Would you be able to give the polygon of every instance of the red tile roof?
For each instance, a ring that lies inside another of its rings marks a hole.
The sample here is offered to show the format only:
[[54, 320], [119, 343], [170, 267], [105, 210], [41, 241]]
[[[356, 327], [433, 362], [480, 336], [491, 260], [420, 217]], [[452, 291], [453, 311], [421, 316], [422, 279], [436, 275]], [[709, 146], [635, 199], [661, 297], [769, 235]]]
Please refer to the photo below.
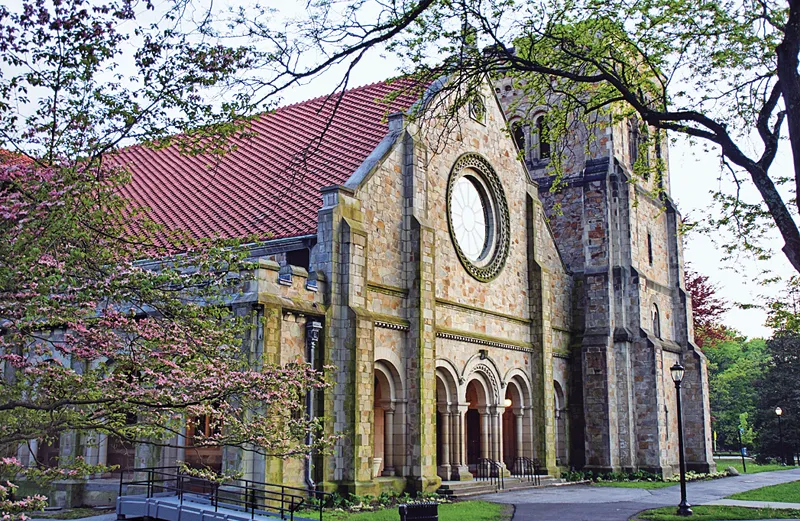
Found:
[[[378, 83], [346, 91], [334, 113], [337, 97], [322, 97], [281, 108], [254, 118], [248, 136], [234, 138], [236, 149], [222, 157], [181, 155], [175, 145], [158, 151], [136, 145], [116, 152], [113, 161], [125, 165], [132, 175], [131, 183], [123, 188], [123, 194], [139, 204], [150, 209], [150, 217], [170, 230], [181, 229], [198, 238], [215, 237], [238, 238], [256, 235], [262, 240], [316, 234], [321, 187], [343, 184], [367, 157], [388, 132], [387, 114], [404, 111], [421, 97], [422, 91], [413, 81], [404, 79]], [[397, 98], [387, 104], [387, 95], [398, 92]]]

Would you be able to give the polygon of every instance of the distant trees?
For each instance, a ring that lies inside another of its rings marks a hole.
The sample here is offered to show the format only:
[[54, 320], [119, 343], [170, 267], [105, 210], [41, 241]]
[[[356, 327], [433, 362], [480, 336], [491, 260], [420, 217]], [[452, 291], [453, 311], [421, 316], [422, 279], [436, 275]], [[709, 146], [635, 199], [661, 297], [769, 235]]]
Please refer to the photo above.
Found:
[[687, 267], [685, 271], [686, 288], [691, 293], [696, 344], [702, 348], [708, 360], [710, 399], [714, 429], [717, 434], [718, 447], [738, 447], [738, 430], [742, 428], [744, 444], [752, 445], [755, 435], [751, 424], [759, 402], [759, 395], [755, 384], [762, 378], [767, 358], [765, 342], [762, 338], [749, 340], [721, 322], [723, 314], [730, 309], [729, 303], [718, 295], [718, 290], [709, 277]]
[[763, 379], [768, 358], [765, 341], [761, 339], [748, 340], [729, 331], [728, 338], [707, 345], [704, 351], [708, 360], [710, 402], [713, 420], [713, 427], [717, 434], [718, 446], [734, 448], [738, 446], [738, 429], [743, 428], [745, 435], [745, 443], [753, 441], [752, 423], [758, 409], [760, 397], [756, 383]]
[[[782, 331], [766, 342], [766, 353], [768, 357], [762, 377], [757, 386], [759, 398], [754, 423], [759, 433], [758, 439], [760, 450], [765, 454], [780, 455], [788, 460], [790, 455], [800, 450], [800, 334], [796, 331]], [[780, 436], [776, 406], [782, 409], [782, 429], [783, 447], [780, 443]]]

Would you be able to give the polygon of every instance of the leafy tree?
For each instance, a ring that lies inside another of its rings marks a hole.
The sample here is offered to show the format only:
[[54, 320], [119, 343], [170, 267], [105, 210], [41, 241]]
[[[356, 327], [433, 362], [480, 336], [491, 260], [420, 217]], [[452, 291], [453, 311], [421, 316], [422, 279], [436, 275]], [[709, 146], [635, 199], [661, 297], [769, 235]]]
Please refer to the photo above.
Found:
[[[17, 474], [36, 480], [77, 477], [99, 471], [78, 458], [58, 461], [56, 468], [24, 468], [14, 456], [18, 447], [37, 439], [45, 445], [67, 432], [78, 433], [86, 443], [96, 443], [100, 433], [127, 442], [173, 447], [192, 417], [205, 416], [216, 424], [209, 434], [195, 435], [194, 445], [229, 446], [280, 456], [307, 454], [306, 435], [319, 431], [318, 421], [308, 421], [302, 412], [305, 393], [326, 386], [323, 376], [301, 360], [284, 366], [269, 365], [260, 360], [248, 334], [257, 317], [230, 304], [254, 273], [237, 241], [199, 240], [177, 231], [159, 228], [119, 193], [129, 176], [112, 157], [118, 145], [139, 141], [154, 146], [173, 144], [212, 163], [214, 156], [225, 152], [227, 136], [242, 129], [236, 118], [251, 109], [238, 73], [255, 64], [257, 51], [221, 45], [188, 28], [187, 2], [165, 3], [156, 14], [151, 3], [128, 0], [55, 2], [22, 0], [16, 7], [0, 5], [0, 148], [0, 179], [0, 456], [0, 476], [10, 480]], [[0, 510], [9, 514], [41, 506], [43, 498], [12, 499], [13, 483], [0, 486]], [[211, 96], [210, 88], [225, 89], [229, 97], [222, 103]], [[315, 447], [325, 448], [326, 440], [317, 435]]]
[[758, 441], [761, 452], [779, 457], [781, 453], [778, 420], [775, 408], [780, 406], [783, 412], [782, 418], [783, 448], [787, 457], [800, 446], [800, 411], [797, 404], [800, 403], [800, 388], [798, 384], [800, 372], [800, 336], [794, 331], [777, 332], [774, 337], [767, 341], [766, 348], [769, 359], [763, 376], [758, 383], [759, 398], [757, 411], [754, 417], [754, 423], [758, 431]]
[[729, 338], [730, 333], [725, 325], [721, 323], [720, 318], [730, 307], [725, 300], [717, 296], [717, 287], [710, 281], [709, 277], [694, 271], [687, 265], [685, 269], [685, 285], [691, 296], [695, 338], [695, 343], [701, 348]]
[[718, 438], [718, 444], [725, 447], [738, 447], [738, 432], [741, 427], [745, 429], [745, 441], [753, 434], [747, 425], [756, 416], [759, 399], [758, 391], [755, 385], [764, 376], [764, 367], [768, 359], [764, 339], [749, 340], [732, 334], [725, 340], [711, 344], [704, 349], [708, 362], [710, 402], [714, 425]]
[[772, 328], [776, 333], [785, 332], [792, 332], [796, 333], [800, 332], [800, 309], [798, 299], [800, 296], [800, 278], [792, 276], [789, 280], [782, 296], [768, 300], [766, 305], [767, 313], [767, 318], [766, 325]]

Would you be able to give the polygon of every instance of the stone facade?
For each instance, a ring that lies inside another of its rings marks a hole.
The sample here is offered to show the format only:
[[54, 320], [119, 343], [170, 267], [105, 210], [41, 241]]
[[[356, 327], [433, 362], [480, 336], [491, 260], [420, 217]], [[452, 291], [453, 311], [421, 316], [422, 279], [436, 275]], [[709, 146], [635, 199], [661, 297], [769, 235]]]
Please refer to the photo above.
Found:
[[[645, 150], [637, 149], [635, 138], [642, 131], [634, 120], [612, 123], [610, 119], [593, 130], [577, 130], [585, 145], [565, 156], [559, 188], [550, 190], [556, 179], [547, 159], [539, 157], [536, 129], [525, 128], [521, 154], [540, 189], [540, 196], [562, 259], [574, 278], [576, 305], [571, 340], [568, 394], [570, 427], [570, 464], [596, 470], [644, 469], [668, 475], [677, 470], [677, 420], [675, 416], [675, 389], [668, 370], [678, 360], [688, 369], [683, 383], [687, 466], [703, 472], [713, 468], [707, 374], [705, 358], [693, 343], [690, 302], [683, 280], [683, 263], [679, 230], [680, 217], [669, 193], [668, 149], [658, 139]], [[509, 79], [494, 85], [497, 96], [512, 122], [518, 116], [534, 122], [548, 107], [530, 107]], [[634, 175], [632, 151], [644, 156], [652, 164], [660, 160], [664, 166], [662, 175]]]
[[[495, 460], [511, 473], [523, 458], [537, 459], [552, 476], [570, 467], [612, 471], [642, 469], [669, 475], [677, 468], [675, 393], [667, 368], [680, 359], [686, 367], [684, 403], [689, 469], [712, 469], [706, 365], [702, 353], [692, 344], [691, 311], [683, 280], [678, 214], [668, 194], [668, 175], [662, 181], [666, 192], [653, 198], [651, 185], [633, 180], [623, 124], [606, 128], [586, 145], [588, 130], [571, 137], [576, 151], [565, 165], [565, 187], [551, 193], [547, 158], [534, 157], [535, 133], [524, 127], [522, 157], [508, 130], [520, 95], [508, 81], [484, 87], [484, 110], [474, 114], [463, 108], [456, 130], [426, 116], [425, 127], [401, 113], [389, 115], [389, 133], [346, 183], [322, 189], [316, 236], [266, 245], [253, 255], [261, 259], [256, 276], [236, 302], [244, 310], [262, 312], [245, 343], [255, 354], [275, 363], [308, 357], [313, 342], [317, 365], [335, 366], [334, 386], [316, 399], [316, 414], [324, 417], [326, 432], [342, 434], [332, 453], [309, 461], [268, 459], [233, 449], [221, 454], [221, 467], [243, 471], [246, 478], [346, 493], [377, 494], [383, 491], [435, 491], [443, 480], [471, 480], [479, 458]], [[499, 269], [484, 278], [466, 269], [472, 263], [458, 247], [450, 209], [454, 181], [461, 175], [483, 180], [496, 194], [485, 195]], [[165, 453], [143, 447], [136, 449], [136, 465], [168, 465], [187, 457], [184, 450]], [[84, 444], [89, 463], [104, 461], [102, 451]], [[74, 453], [81, 440], [63, 439], [62, 445]], [[293, 259], [305, 259], [305, 266], [291, 265]]]

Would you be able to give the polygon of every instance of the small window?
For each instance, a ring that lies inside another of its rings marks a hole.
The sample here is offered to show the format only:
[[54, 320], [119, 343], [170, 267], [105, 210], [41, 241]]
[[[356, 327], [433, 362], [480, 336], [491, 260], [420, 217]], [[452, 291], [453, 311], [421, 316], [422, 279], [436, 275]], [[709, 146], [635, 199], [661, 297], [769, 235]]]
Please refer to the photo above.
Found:
[[661, 338], [661, 332], [660, 317], [659, 310], [656, 304], [653, 304], [652, 313], [652, 327], [654, 335], [658, 338]]
[[652, 237], [650, 232], [648, 232], [647, 235], [647, 247], [649, 263], [652, 267], [654, 258], [653, 259]]
[[199, 440], [217, 435], [221, 432], [220, 426], [220, 422], [216, 421], [211, 415], [202, 415], [195, 418], [190, 422], [190, 440], [194, 441], [195, 439]]
[[486, 113], [486, 108], [485, 103], [482, 96], [476, 94], [475, 97], [469, 101], [468, 108], [469, 116], [474, 120], [479, 123], [483, 124], [485, 119]]
[[650, 166], [649, 139], [649, 133], [647, 125], [643, 124], [639, 134], [639, 140], [637, 147], [640, 153], [640, 157], [643, 169], [642, 174], [644, 179], [648, 181], [650, 174], [649, 170]]
[[549, 139], [549, 130], [546, 122], [544, 116], [540, 116], [535, 120], [538, 139], [538, 145], [539, 159], [542, 160], [550, 158], [551, 154], [551, 147]]
[[633, 167], [638, 160], [639, 154], [639, 144], [640, 140], [638, 120], [635, 117], [628, 120], [629, 146], [630, 165]]
[[512, 135], [513, 139], [519, 150], [525, 152], [525, 134], [523, 125], [517, 121], [512, 124]]

